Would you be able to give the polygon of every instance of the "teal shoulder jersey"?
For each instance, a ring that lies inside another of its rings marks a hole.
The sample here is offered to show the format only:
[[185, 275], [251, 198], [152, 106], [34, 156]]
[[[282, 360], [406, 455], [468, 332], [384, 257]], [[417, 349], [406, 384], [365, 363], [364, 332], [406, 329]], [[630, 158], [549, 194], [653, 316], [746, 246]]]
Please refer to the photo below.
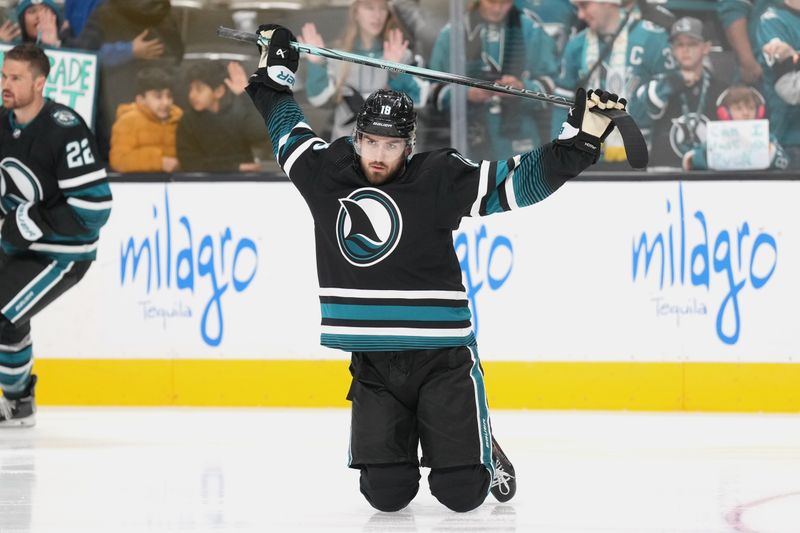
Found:
[[[589, 29], [585, 29], [569, 41], [563, 54], [560, 74], [556, 83], [556, 94], [571, 99], [580, 82], [587, 88], [600, 88], [630, 99], [638, 87], [652, 79], [658, 74], [672, 69], [674, 65], [666, 31], [648, 21], [636, 20], [629, 23], [627, 37], [622, 33], [616, 40], [627, 38], [627, 42], [623, 64], [615, 67], [612, 58], [614, 51], [607, 57], [602, 66], [594, 70], [591, 76], [588, 75], [596, 60], [591, 59], [592, 53], [591, 48], [597, 40]], [[556, 136], [562, 122], [566, 119], [566, 110], [560, 108], [553, 112], [551, 133]], [[602, 43], [594, 47], [602, 49]]]
[[[526, 89], [538, 92], [552, 93], [558, 67], [554, 42], [542, 27], [513, 7], [506, 23], [497, 25], [484, 22], [473, 10], [466, 19], [466, 76], [489, 81], [499, 80], [504, 74], [513, 75], [522, 81]], [[531, 117], [538, 110], [544, 108], [545, 104], [529, 100], [497, 97], [487, 103], [469, 103], [468, 125], [471, 129], [469, 136], [474, 149], [472, 154], [480, 158], [501, 158], [529, 151], [541, 143], [535, 120], [519, 120], [520, 117]], [[450, 25], [446, 25], [440, 33], [433, 49], [430, 65], [433, 70], [450, 71]], [[448, 84], [436, 86], [432, 96], [433, 102], [438, 109], [449, 110], [451, 89]]]
[[[771, 130], [784, 146], [800, 145], [800, 130], [797, 126], [800, 122], [800, 105], [788, 103], [775, 89], [775, 84], [784, 73], [785, 65], [778, 64], [770, 57], [762, 57], [765, 66], [764, 77], [764, 90]], [[800, 50], [800, 11], [791, 9], [786, 6], [769, 8], [762, 16], [757, 35], [758, 49], [773, 39], [778, 39], [786, 43], [796, 50]]]

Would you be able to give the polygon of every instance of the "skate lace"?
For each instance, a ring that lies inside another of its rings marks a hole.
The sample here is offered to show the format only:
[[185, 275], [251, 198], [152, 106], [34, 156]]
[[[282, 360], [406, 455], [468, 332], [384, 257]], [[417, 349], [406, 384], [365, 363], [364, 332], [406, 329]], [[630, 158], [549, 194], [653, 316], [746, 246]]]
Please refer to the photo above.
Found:
[[11, 420], [13, 416], [12, 403], [4, 397], [0, 395], [0, 421], [5, 420]]
[[500, 493], [505, 495], [509, 494], [510, 490], [509, 481], [515, 477], [506, 472], [501, 462], [497, 459], [495, 466], [495, 475], [492, 481], [490, 488], [499, 487]]

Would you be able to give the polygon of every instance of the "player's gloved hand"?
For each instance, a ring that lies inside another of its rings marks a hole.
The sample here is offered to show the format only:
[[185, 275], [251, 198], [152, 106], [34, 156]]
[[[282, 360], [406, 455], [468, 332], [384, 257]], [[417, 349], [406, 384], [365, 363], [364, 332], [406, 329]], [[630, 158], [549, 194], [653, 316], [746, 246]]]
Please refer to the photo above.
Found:
[[251, 81], [262, 83], [278, 91], [291, 93], [296, 78], [295, 74], [298, 68], [299, 58], [299, 53], [290, 47], [289, 42], [297, 40], [291, 31], [284, 27], [274, 24], [259, 25], [257, 33], [259, 40], [257, 45], [261, 54], [257, 72], [251, 77]]
[[618, 110], [625, 110], [626, 100], [620, 98], [615, 94], [600, 90], [591, 90], [587, 93], [584, 88], [578, 88], [575, 95], [575, 105], [570, 110], [567, 120], [562, 125], [560, 133], [556, 142], [563, 145], [569, 145], [593, 155], [595, 163], [598, 160], [602, 143], [613, 130], [614, 125], [610, 117], [605, 115], [603, 111]]
[[43, 236], [43, 232], [40, 227], [41, 223], [36, 207], [30, 203], [23, 203], [13, 210], [5, 219], [0, 230], [0, 239], [18, 249], [24, 250]]

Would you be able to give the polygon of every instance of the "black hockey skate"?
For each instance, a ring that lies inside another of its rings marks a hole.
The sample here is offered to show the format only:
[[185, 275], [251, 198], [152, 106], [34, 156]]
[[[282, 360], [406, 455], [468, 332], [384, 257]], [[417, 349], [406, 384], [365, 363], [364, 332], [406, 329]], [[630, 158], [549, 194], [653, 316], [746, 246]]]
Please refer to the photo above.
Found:
[[32, 375], [30, 382], [23, 396], [17, 399], [10, 399], [0, 395], [0, 428], [9, 427], [31, 427], [35, 425], [35, 414], [36, 410], [35, 399], [35, 387], [37, 379], [36, 375]]
[[490, 487], [490, 492], [499, 502], [504, 503], [512, 499], [516, 492], [516, 481], [514, 467], [492, 436], [492, 453], [495, 470], [495, 474]]

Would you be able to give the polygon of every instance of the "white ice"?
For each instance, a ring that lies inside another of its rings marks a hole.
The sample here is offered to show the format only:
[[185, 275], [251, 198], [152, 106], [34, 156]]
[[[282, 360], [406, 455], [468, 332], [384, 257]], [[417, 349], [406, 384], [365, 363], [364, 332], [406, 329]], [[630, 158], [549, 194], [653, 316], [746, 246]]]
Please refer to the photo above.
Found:
[[728, 415], [495, 411], [492, 416], [495, 434], [515, 466], [518, 477], [518, 496], [504, 505], [489, 496], [482, 508], [460, 515], [441, 506], [428, 492], [424, 469], [419, 495], [406, 510], [393, 514], [374, 511], [358, 493], [357, 472], [345, 467], [350, 416], [347, 410], [41, 408], [35, 429], [0, 429], [0, 532], [215, 532], [352, 531], [657, 532], [800, 532], [800, 415]]

